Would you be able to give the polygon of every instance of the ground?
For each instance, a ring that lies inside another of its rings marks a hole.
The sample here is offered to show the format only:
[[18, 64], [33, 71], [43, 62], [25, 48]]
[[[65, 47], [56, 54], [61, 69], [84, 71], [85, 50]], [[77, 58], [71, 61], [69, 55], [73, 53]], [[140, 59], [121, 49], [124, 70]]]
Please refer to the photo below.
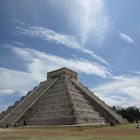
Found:
[[32, 128], [28, 127], [24, 128], [14, 128], [4, 129], [0, 129], [0, 140], [140, 140], [140, 129], [134, 128], [137, 126], [130, 124], [132, 125], [122, 125], [114, 127], [104, 126], [106, 127], [100, 126], [102, 127], [85, 126], [79, 127], [80, 126], [74, 127], [48, 127], [44, 128], [40, 127], [36, 128], [37, 127]]

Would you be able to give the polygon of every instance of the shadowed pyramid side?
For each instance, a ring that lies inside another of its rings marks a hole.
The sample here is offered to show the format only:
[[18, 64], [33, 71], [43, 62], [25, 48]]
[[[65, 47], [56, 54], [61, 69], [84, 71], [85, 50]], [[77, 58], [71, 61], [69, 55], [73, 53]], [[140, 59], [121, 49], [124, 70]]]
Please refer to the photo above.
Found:
[[95, 110], [96, 110], [100, 113], [102, 117], [104, 117], [107, 123], [110, 123], [110, 120], [112, 120], [117, 123], [119, 124], [119, 123], [121, 124], [128, 123], [128, 121], [122, 117], [122, 116], [118, 114], [114, 111], [104, 102], [100, 99], [92, 92], [86, 87], [81, 83], [76, 80], [72, 80], [72, 81], [75, 85], [81, 92], [82, 93], [85, 95], [91, 104], [93, 107], [94, 105]]
[[78, 89], [75, 84], [74, 85], [71, 79], [69, 79], [68, 86], [67, 84], [69, 92], [71, 99], [74, 110], [74, 115], [76, 116], [76, 120], [75, 124], [102, 124], [106, 123], [105, 120], [95, 108], [86, 97], [81, 90]]

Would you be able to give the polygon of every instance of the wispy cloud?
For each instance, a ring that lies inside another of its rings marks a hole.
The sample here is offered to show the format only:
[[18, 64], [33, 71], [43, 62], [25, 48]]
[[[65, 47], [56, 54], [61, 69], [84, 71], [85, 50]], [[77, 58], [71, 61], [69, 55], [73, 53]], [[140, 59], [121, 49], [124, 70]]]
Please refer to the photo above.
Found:
[[37, 81], [31, 77], [29, 73], [20, 71], [12, 70], [0, 67], [0, 96], [7, 95], [16, 94], [14, 93], [21, 95], [25, 94], [27, 91], [33, 87], [33, 85], [37, 83]]
[[0, 105], [0, 112], [4, 110], [6, 110], [6, 109], [8, 106], [8, 104], [4, 104]]
[[58, 33], [54, 31], [47, 28], [35, 26], [25, 26], [27, 27], [22, 28], [24, 27], [17, 27], [18, 31], [18, 33], [25, 35], [26, 35], [38, 38], [49, 41], [64, 45], [66, 47], [80, 51], [84, 53], [89, 54], [96, 59], [106, 65], [109, 66], [108, 62], [101, 57], [96, 54], [92, 51], [84, 48], [76, 39], [74, 36], [61, 33]]
[[72, 31], [73, 29], [75, 33], [80, 39], [80, 43], [83, 44], [88, 40], [88, 38], [91, 34], [92, 32], [92, 37], [94, 37], [94, 41], [98, 42], [98, 43], [103, 41], [106, 36], [105, 35], [109, 30], [109, 23], [110, 25], [109, 17], [107, 16], [103, 0], [76, 0], [68, 1], [62, 0], [62, 4], [58, 4], [57, 0], [53, 0], [52, 4], [57, 5], [58, 8], [66, 10], [66, 14], [68, 19], [69, 28], [70, 26]]
[[[51, 24], [47, 21], [55, 22], [56, 17], [52, 16], [50, 21], [50, 15], [62, 15], [62, 18], [58, 18], [59, 24], [60, 23], [64, 23], [61, 26], [64, 26], [66, 30], [69, 29], [74, 36], [76, 35], [79, 39], [80, 44], [85, 44], [89, 37], [96, 42], [100, 43], [101, 42], [107, 37], [106, 34], [111, 31], [110, 30], [111, 26], [110, 25], [110, 21], [109, 16], [106, 11], [107, 11], [105, 5], [106, 0], [61, 0], [61, 2], [58, 2], [58, 0], [46, 0], [40, 1], [42, 0], [36, 0], [36, 2], [32, 1], [25, 1], [27, 0], [21, 1], [15, 0], [14, 2], [10, 1], [11, 2], [6, 3], [7, 11], [9, 11], [5, 14], [10, 17], [8, 18], [14, 17], [21, 20], [21, 16], [26, 18], [23, 19], [31, 19], [27, 21], [32, 21], [32, 23], [39, 23], [45, 22], [45, 24]], [[52, 23], [58, 27], [60, 25], [57, 25], [58, 23]], [[50, 9], [55, 14], [50, 14]], [[24, 23], [20, 21], [19, 23], [24, 24]], [[19, 11], [20, 13], [16, 12]]]
[[95, 37], [93, 41], [102, 42], [104, 38], [104, 34], [108, 29], [108, 18], [105, 14], [104, 5], [103, 0], [75, 0], [74, 3], [71, 8], [70, 15], [70, 19], [73, 24], [75, 24], [75, 26], [80, 35], [82, 44], [84, 44], [87, 40], [91, 32]]
[[132, 106], [137, 105], [135, 106], [140, 106], [140, 85], [140, 74], [132, 74], [134, 75], [129, 75], [115, 76], [111, 81], [104, 84], [102, 84], [92, 89], [94, 90], [97, 95], [106, 101], [111, 105], [113, 105], [124, 106], [124, 107], [132, 105]]
[[[9, 105], [13, 104], [11, 99], [10, 101], [10, 99], [11, 97], [13, 99], [14, 97], [18, 98], [25, 95], [29, 91], [33, 89], [38, 83], [38, 81], [31, 76], [30, 73], [26, 72], [25, 72], [14, 70], [9, 69], [0, 67], [0, 112], [6, 109]], [[9, 98], [6, 98], [7, 95]]]
[[120, 34], [121, 39], [128, 43], [135, 43], [135, 42], [132, 37], [131, 37], [128, 35], [124, 33], [119, 31], [119, 36]]
[[[110, 69], [109, 69], [106, 67], [100, 65], [96, 63], [89, 62], [88, 60], [82, 59], [69, 59], [60, 57], [55, 55], [49, 54], [45, 52], [42, 52], [35, 50], [27, 48], [25, 48], [11, 47], [11, 48], [16, 54], [17, 55], [22, 59], [28, 62], [28, 71], [35, 74], [35, 76], [39, 78], [39, 80], [41, 80], [40, 78], [45, 76], [43, 75], [46, 74], [47, 71], [49, 71], [62, 67], [68, 67], [73, 69], [74, 70], [87, 74], [95, 75], [104, 78], [110, 76], [111, 76]], [[87, 67], [82, 67], [85, 66]]]

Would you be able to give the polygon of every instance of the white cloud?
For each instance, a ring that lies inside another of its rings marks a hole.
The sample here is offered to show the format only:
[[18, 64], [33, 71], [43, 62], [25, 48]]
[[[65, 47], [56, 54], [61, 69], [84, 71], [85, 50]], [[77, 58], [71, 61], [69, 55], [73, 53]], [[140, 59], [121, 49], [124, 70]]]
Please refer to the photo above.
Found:
[[78, 50], [87, 54], [89, 54], [93, 57], [101, 62], [106, 65], [109, 66], [108, 62], [107, 62], [101, 57], [96, 54], [92, 51], [84, 48], [76, 39], [74, 36], [70, 35], [62, 34], [63, 33], [58, 33], [54, 31], [43, 27], [33, 26], [26, 26], [25, 28], [17, 27], [18, 31], [18, 33], [31, 36], [33, 37], [40, 38], [44, 40], [55, 42], [55, 43], [64, 45], [66, 47], [71, 48], [77, 50]]
[[19, 96], [24, 94], [30, 89], [34, 86], [33, 85], [37, 84], [37, 81], [36, 81], [31, 77], [29, 73], [25, 72], [24, 72], [13, 70], [8, 69], [0, 67], [0, 96], [6, 95], [15, 94], [15, 93], [19, 95]]
[[103, 99], [108, 103], [111, 105], [126, 106], [131, 106], [131, 105], [135, 106], [140, 106], [140, 74], [132, 74], [134, 75], [129, 75], [115, 76], [113, 80], [104, 84], [102, 84], [92, 89], [94, 90], [97, 95]]
[[0, 112], [4, 110], [9, 106], [4, 104], [3, 103], [3, 99], [0, 98]]
[[5, 96], [9, 96], [10, 97], [11, 95], [20, 96], [18, 97], [26, 95], [28, 91], [32, 90], [37, 84], [38, 86], [38, 81], [32, 77], [31, 77], [30, 73], [26, 72], [18, 71], [4, 68], [0, 67], [0, 112], [6, 109], [9, 105], [9, 103], [8, 98], [4, 99]]
[[93, 33], [93, 35], [95, 35], [98, 42], [100, 39], [100, 43], [103, 40], [104, 36], [104, 34], [108, 28], [108, 23], [107, 18], [104, 13], [105, 13], [103, 5], [104, 5], [102, 0], [75, 0], [75, 4], [73, 4], [70, 13], [70, 19], [73, 24], [75, 24], [75, 26], [79, 32], [81, 39], [82, 44], [86, 43], [85, 42], [89, 36], [92, 31]]
[[68, 22], [69, 26], [75, 33], [80, 39], [81, 44], [85, 44], [88, 38], [91, 34], [92, 32], [92, 37], [94, 37], [94, 41], [100, 42], [101, 43], [104, 39], [107, 36], [105, 35], [109, 30], [109, 26], [110, 22], [105, 10], [104, 1], [102, 0], [76, 0], [68, 1], [62, 0], [61, 3], [58, 3], [57, 0], [53, 0], [52, 4], [54, 5], [61, 10], [62, 9], [64, 9], [64, 11], [68, 19]]
[[1, 105], [0, 106], [0, 112], [4, 110], [7, 110], [5, 109], [9, 106], [7, 105], [3, 105], [5, 104]]
[[124, 33], [120, 32], [119, 33], [119, 34], [122, 40], [123, 40], [128, 43], [135, 43], [135, 41], [128, 35]]
[[11, 47], [11, 48], [16, 54], [17, 55], [22, 59], [28, 62], [27, 67], [29, 73], [35, 78], [37, 78], [37, 80], [41, 80], [44, 79], [44, 74], [49, 71], [62, 67], [67, 67], [77, 71], [82, 72], [86, 74], [89, 74], [98, 76], [104, 78], [110, 76], [111, 76], [110, 69], [109, 69], [106, 67], [100, 65], [96, 63], [92, 63], [87, 60], [79, 59], [70, 59], [64, 58], [54, 55], [43, 52], [39, 52], [39, 51], [27, 48], [23, 49], [24, 48]]
[[[6, 109], [10, 104], [9, 105], [9, 100], [8, 98], [4, 98], [5, 96], [9, 96], [10, 97], [11, 95], [20, 96], [18, 97], [26, 95], [28, 91], [32, 90], [34, 87], [38, 85], [38, 81], [31, 76], [30, 73], [26, 72], [18, 71], [4, 68], [0, 67], [0, 112]], [[10, 102], [12, 102], [11, 100]]]

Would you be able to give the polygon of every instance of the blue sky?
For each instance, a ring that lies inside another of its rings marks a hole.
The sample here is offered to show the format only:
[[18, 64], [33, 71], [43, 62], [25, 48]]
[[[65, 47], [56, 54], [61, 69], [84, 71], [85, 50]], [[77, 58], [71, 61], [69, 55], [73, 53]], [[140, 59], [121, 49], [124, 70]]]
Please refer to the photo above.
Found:
[[140, 0], [118, 0], [114, 1], [106, 0], [74, 0], [70, 1], [62, 0], [39, 0], [21, 0], [23, 1], [15, 0], [10, 1], [8, 0], [1, 0], [0, 3], [0, 111], [4, 110], [9, 105], [11, 105], [22, 96], [24, 95], [40, 82], [46, 79], [47, 72], [63, 67], [67, 67], [77, 72], [79, 76], [79, 80], [84, 84], [89, 87], [92, 91], [109, 105], [121, 106], [123, 107], [132, 106], [140, 106], [140, 45], [140, 15], [139, 17], [140, 9], [139, 10]]

